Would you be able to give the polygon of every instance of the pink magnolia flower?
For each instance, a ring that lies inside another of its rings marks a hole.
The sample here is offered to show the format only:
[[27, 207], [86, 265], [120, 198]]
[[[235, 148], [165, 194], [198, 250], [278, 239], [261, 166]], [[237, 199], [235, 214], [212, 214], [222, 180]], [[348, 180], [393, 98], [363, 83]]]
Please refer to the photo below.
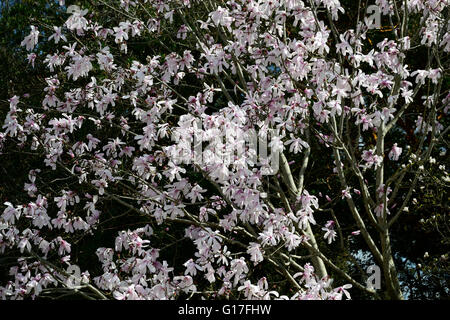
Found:
[[321, 229], [324, 231], [325, 231], [324, 238], [327, 239], [329, 245], [330, 244], [334, 241], [337, 235], [336, 231], [334, 229], [335, 222], [332, 220], [331, 220], [327, 222], [324, 228]]
[[23, 41], [21, 42], [21, 46], [26, 46], [26, 50], [30, 51], [37, 45], [38, 41], [39, 33], [38, 29], [34, 26], [31, 26], [31, 31], [29, 35], [25, 37]]
[[57, 44], [60, 40], [61, 39], [67, 42], [67, 39], [63, 33], [62, 35], [61, 27], [58, 27], [54, 26], [53, 28], [55, 32], [55, 33], [50, 36], [48, 40], [54, 39], [55, 44]]
[[388, 156], [390, 160], [397, 161], [399, 158], [402, 152], [402, 148], [398, 147], [396, 142], [394, 144], [388, 155]]
[[27, 55], [28, 63], [32, 63], [31, 64], [34, 69], [35, 64], [35, 60], [37, 56], [35, 53], [31, 53]]

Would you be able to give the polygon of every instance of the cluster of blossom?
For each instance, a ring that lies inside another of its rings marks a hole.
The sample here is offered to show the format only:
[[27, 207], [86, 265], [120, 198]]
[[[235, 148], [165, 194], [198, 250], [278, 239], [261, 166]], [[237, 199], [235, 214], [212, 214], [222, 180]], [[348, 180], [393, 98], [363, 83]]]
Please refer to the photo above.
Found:
[[[153, 248], [149, 248], [150, 241], [142, 239], [142, 236], [151, 236], [153, 232], [150, 226], [146, 226], [133, 231], [123, 231], [116, 237], [114, 249], [110, 248], [98, 248], [96, 253], [102, 265], [103, 270], [103, 274], [93, 279], [98, 288], [112, 293], [114, 298], [119, 300], [170, 299], [176, 297], [180, 291], [187, 292], [195, 292], [196, 288], [190, 276], [176, 276], [171, 279], [170, 274], [173, 268], [169, 267], [166, 261], [158, 262], [159, 253], [158, 249]], [[117, 259], [114, 255], [122, 252], [121, 258]]]
[[[369, 29], [368, 22], [362, 21], [333, 40], [334, 23], [344, 11], [338, 0], [222, 1], [118, 1], [128, 19], [108, 28], [91, 19], [87, 11], [75, 6], [68, 7], [69, 17], [63, 26], [55, 26], [48, 41], [54, 41], [57, 52], [29, 56], [30, 63], [41, 57], [51, 74], [46, 79], [41, 113], [17, 96], [12, 97], [0, 137], [0, 146], [11, 140], [42, 154], [44, 167], [32, 169], [24, 188], [31, 200], [28, 205], [16, 205], [6, 201], [0, 220], [0, 252], [17, 249], [37, 257], [57, 256], [55, 264], [70, 263], [71, 239], [94, 232], [102, 221], [102, 199], [111, 199], [160, 224], [188, 224], [184, 234], [196, 246], [192, 258], [184, 263], [184, 273], [159, 260], [159, 249], [149, 247], [153, 230], [148, 226], [132, 231], [121, 231], [115, 241], [115, 248], [98, 248], [97, 253], [104, 273], [84, 281], [117, 299], [173, 299], [182, 294], [202, 294], [196, 279], [203, 278], [216, 287], [216, 296], [240, 294], [249, 299], [334, 299], [349, 298], [350, 283], [334, 289], [327, 274], [315, 275], [312, 265], [297, 266], [299, 272], [289, 280], [297, 286], [291, 296], [269, 289], [270, 278], [253, 279], [248, 264], [268, 263], [281, 269], [290, 253], [305, 248], [318, 250], [311, 226], [317, 225], [314, 214], [320, 208], [319, 199], [302, 186], [295, 190], [289, 184], [287, 194], [294, 193], [292, 201], [279, 187], [276, 203], [267, 193], [272, 184], [263, 177], [269, 163], [244, 147], [249, 134], [257, 130], [262, 137], [272, 130], [279, 132], [269, 143], [272, 152], [282, 154], [280, 176], [288, 184], [290, 172], [284, 154], [306, 154], [314, 137], [328, 148], [342, 147], [336, 120], [352, 121], [366, 131], [379, 132], [396, 123], [401, 105], [409, 105], [415, 97], [415, 89], [426, 83], [437, 86], [442, 82], [442, 68], [410, 71], [404, 61], [412, 39], [405, 35], [395, 40], [384, 39], [369, 51], [364, 44]], [[38, 258], [36, 266], [26, 262], [22, 272], [12, 270], [16, 281], [0, 288], [3, 297], [23, 298], [34, 288], [34, 296], [50, 283], [57, 284], [57, 271]], [[421, 13], [425, 18], [420, 44], [450, 50], [449, 24], [443, 29], [440, 16], [448, 2], [415, 0], [407, 2], [409, 11]], [[125, 63], [116, 57], [127, 53], [129, 39], [150, 36], [156, 39], [163, 30], [175, 30], [174, 36], [191, 49], [147, 57], [147, 61]], [[51, 198], [41, 191], [38, 176], [46, 170], [54, 170], [73, 178], [93, 192], [79, 195], [75, 187], [60, 190]], [[360, 150], [365, 174], [372, 174], [386, 161], [383, 149]], [[329, 220], [322, 228], [326, 240], [330, 245], [337, 237], [335, 220]], [[194, 78], [204, 83], [196, 92], [184, 97], [178, 90]], [[37, 46], [39, 31], [35, 26], [21, 44], [31, 51]], [[188, 176], [189, 171], [199, 171], [213, 187], [210, 191]], [[395, 143], [389, 153], [388, 160], [399, 161], [403, 149]], [[377, 1], [384, 15], [395, 15], [389, 1]], [[328, 22], [317, 19], [317, 8], [325, 8], [331, 17]], [[353, 204], [349, 185], [337, 195]], [[444, 127], [436, 120], [427, 130], [439, 135]], [[186, 12], [197, 16], [200, 8], [209, 14], [189, 21]], [[341, 173], [344, 163], [333, 157], [335, 172]], [[191, 147], [196, 144], [211, 144], [199, 154]], [[215, 105], [219, 99], [227, 99], [226, 106], [216, 110]], [[152, 18], [134, 17], [143, 8]], [[373, 210], [379, 218], [386, 209], [379, 205]], [[428, 105], [439, 103], [434, 96], [425, 96]], [[56, 229], [61, 235], [51, 239], [47, 231]], [[88, 47], [72, 40], [73, 36], [89, 42]], [[100, 138], [109, 130], [114, 131], [114, 137]], [[227, 143], [216, 136], [226, 131]], [[94, 129], [87, 135], [79, 133], [86, 127]], [[292, 25], [295, 30], [288, 34], [286, 25]], [[63, 90], [62, 82], [72, 89]], [[59, 47], [60, 40], [68, 44]]]

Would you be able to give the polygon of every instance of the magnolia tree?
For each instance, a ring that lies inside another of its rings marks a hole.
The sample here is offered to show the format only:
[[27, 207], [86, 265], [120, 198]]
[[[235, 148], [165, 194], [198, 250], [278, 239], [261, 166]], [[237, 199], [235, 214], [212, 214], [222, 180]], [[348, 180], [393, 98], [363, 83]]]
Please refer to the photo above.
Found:
[[[350, 293], [358, 290], [374, 298], [403, 299], [391, 242], [393, 226], [406, 214], [416, 188], [428, 166], [439, 166], [435, 157], [448, 131], [446, 115], [449, 109], [447, 54], [450, 50], [450, 29], [447, 0], [359, 1], [354, 9], [344, 8], [338, 0], [177, 0], [109, 1], [99, 1], [88, 9], [58, 1], [66, 13], [64, 25], [55, 26], [35, 23], [21, 44], [28, 52], [30, 67], [42, 62], [47, 68], [40, 104], [31, 103], [24, 91], [11, 97], [0, 135], [0, 150], [34, 157], [20, 203], [3, 202], [0, 220], [0, 255], [17, 257], [0, 289], [2, 299], [34, 298], [43, 295], [76, 293], [90, 299], [159, 299], [192, 298], [215, 299], [350, 299]], [[374, 262], [375, 284], [365, 283], [369, 275], [358, 264], [358, 248]], [[103, 246], [94, 240], [105, 231], [103, 225], [119, 216], [123, 218]], [[94, 260], [86, 270], [78, 258], [81, 245], [89, 242]], [[415, 122], [415, 144], [410, 144], [398, 123], [406, 120]], [[315, 162], [320, 162], [325, 188], [315, 188], [318, 178], [309, 172]], [[173, 259], [166, 253], [174, 243], [181, 243], [183, 261]], [[42, 52], [40, 41], [53, 43], [51, 52]], [[348, 264], [361, 269], [360, 277], [349, 271]], [[151, 46], [137, 51], [134, 47], [142, 42]], [[123, 224], [127, 220], [141, 223], [131, 228]], [[449, 180], [442, 165], [439, 179]]]

